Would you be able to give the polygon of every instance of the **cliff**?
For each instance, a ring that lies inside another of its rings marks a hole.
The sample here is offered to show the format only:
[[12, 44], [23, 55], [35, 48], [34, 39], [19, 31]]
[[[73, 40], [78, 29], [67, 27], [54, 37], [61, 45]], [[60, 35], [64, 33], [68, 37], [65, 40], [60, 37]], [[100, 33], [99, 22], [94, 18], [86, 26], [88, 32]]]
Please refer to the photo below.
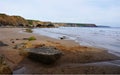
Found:
[[55, 26], [51, 23], [53, 22], [45, 22], [37, 20], [27, 20], [30, 26], [35, 27], [53, 27]]
[[50, 22], [45, 22], [37, 20], [29, 20], [22, 18], [24, 17], [18, 16], [11, 16], [4, 14], [0, 14], [0, 26], [6, 26], [19, 27], [54, 27], [54, 25]]
[[29, 20], [22, 18], [24, 17], [18, 16], [11, 16], [4, 14], [0, 14], [0, 26], [6, 26], [19, 27], [57, 27], [61, 26], [68, 27], [96, 27], [96, 25], [94, 24], [87, 24], [73, 23], [59, 23], [47, 22], [36, 20]]
[[58, 26], [71, 27], [98, 27], [94, 24], [90, 24], [80, 23], [53, 23], [54, 25]]
[[0, 14], [0, 25], [7, 26], [24, 26], [29, 25], [28, 21], [26, 21], [23, 17], [19, 16], [11, 16], [4, 14]]

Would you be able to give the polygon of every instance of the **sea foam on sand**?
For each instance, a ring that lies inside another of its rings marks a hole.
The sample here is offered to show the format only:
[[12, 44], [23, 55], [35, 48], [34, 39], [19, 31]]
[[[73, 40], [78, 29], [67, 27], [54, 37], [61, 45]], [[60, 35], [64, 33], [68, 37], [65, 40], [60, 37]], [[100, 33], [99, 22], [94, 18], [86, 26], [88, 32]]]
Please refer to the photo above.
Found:
[[89, 46], [101, 48], [104, 48], [110, 52], [118, 56], [120, 56], [120, 29], [118, 28], [100, 28], [92, 27], [94, 28], [88, 27], [61, 27], [59, 28], [39, 28], [33, 29], [34, 33], [36, 33], [42, 35], [43, 35], [54, 38], [59, 39], [59, 37], [66, 36], [66, 40], [69, 39], [75, 40], [77, 42], [81, 45], [85, 46]]

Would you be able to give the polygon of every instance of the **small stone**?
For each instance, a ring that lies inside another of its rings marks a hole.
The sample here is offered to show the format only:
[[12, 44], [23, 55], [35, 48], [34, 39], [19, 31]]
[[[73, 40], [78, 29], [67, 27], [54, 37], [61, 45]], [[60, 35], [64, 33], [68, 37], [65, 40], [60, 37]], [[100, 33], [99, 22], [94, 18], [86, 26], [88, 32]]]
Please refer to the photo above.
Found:
[[19, 40], [21, 39], [17, 39], [15, 40]]
[[15, 43], [13, 40], [12, 43]]
[[67, 36], [63, 36], [59, 38], [62, 40], [67, 38], [65, 37]]

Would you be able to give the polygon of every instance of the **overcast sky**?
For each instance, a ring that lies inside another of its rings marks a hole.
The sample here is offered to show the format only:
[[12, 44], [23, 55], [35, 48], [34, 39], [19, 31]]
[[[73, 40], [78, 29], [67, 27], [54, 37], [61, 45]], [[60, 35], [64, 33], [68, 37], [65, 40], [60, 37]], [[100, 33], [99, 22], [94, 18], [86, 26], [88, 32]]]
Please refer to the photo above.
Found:
[[0, 5], [0, 13], [5, 13], [11, 15], [19, 15], [25, 18], [30, 19], [35, 19], [43, 21], [61, 22], [65, 22], [82, 23], [94, 23], [98, 25], [104, 25], [115, 26], [119, 26], [120, 28], [120, 0], [1, 0]]

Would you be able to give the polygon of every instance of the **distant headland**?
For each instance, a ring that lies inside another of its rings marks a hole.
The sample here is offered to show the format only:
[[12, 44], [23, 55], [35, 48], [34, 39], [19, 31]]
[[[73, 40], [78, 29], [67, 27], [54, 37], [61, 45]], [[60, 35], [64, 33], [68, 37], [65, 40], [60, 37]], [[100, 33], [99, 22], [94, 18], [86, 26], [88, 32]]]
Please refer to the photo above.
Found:
[[98, 27], [94, 24], [89, 24], [85, 23], [87, 24], [83, 23], [61, 23], [51, 22], [47, 22], [43, 21], [35, 20], [26, 19], [20, 16], [12, 16], [4, 14], [0, 14], [0, 27], [38, 27], [42, 28], [49, 27], [58, 27], [62, 26], [67, 27]]

